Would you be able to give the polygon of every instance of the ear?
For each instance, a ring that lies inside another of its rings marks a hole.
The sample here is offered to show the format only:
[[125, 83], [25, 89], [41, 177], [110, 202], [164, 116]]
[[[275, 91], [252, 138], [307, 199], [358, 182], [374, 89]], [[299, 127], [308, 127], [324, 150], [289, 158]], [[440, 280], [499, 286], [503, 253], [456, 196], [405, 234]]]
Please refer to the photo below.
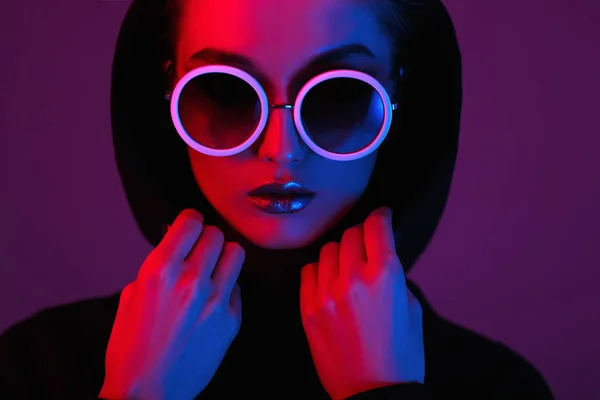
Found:
[[162, 63], [162, 68], [165, 73], [169, 74], [172, 68], [173, 63], [171, 59], [168, 60]]
[[168, 90], [172, 90], [175, 85], [174, 79], [173, 64], [172, 59], [171, 61], [170, 59], [162, 63], [162, 68], [165, 74], [165, 80], [167, 84]]

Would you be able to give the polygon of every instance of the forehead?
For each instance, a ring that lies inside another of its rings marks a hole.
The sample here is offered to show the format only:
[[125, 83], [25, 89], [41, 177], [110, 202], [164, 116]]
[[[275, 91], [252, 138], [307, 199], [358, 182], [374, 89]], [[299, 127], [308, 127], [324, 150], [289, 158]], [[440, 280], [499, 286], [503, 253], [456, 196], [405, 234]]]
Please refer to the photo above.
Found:
[[274, 80], [286, 80], [308, 60], [319, 53], [347, 44], [362, 44], [373, 52], [376, 62], [389, 66], [391, 60], [391, 50], [388, 39], [379, 25], [377, 16], [372, 8], [352, 0], [182, 0], [181, 5], [176, 48], [176, 57], [179, 62], [185, 61], [194, 53], [204, 48], [213, 48], [239, 54], [251, 59], [255, 64]]

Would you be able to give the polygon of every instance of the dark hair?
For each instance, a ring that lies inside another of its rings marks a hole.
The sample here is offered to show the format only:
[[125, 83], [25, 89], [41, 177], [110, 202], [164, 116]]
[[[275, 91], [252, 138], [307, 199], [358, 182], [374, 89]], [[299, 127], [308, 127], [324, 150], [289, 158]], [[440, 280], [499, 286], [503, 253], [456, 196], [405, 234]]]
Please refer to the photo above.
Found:
[[[397, 71], [410, 69], [411, 51], [411, 45], [414, 41], [415, 27], [419, 26], [420, 15], [429, 0], [386, 0], [382, 1], [364, 0], [349, 0], [347, 1], [363, 2], [373, 8], [380, 20], [380, 24], [390, 39], [393, 47], [394, 59], [393, 71]], [[163, 25], [162, 34], [157, 45], [161, 50], [161, 61], [163, 65], [174, 58], [172, 53], [177, 39], [177, 22], [180, 14], [180, 0], [158, 0], [155, 10], [157, 16], [161, 16]]]
[[[430, 240], [446, 203], [457, 153], [462, 99], [462, 86], [460, 53], [451, 19], [440, 0], [346, 0], [351, 1], [367, 1], [378, 10], [383, 28], [388, 32], [395, 51], [393, 69], [404, 72], [401, 79], [396, 79], [395, 97], [400, 107], [398, 117], [393, 120], [386, 142], [381, 146], [370, 182], [359, 202], [343, 221], [330, 232], [333, 237], [343, 231], [344, 227], [359, 223], [378, 205], [387, 205], [394, 209], [394, 224], [404, 236], [396, 245], [404, 267], [409, 269]], [[192, 174], [185, 145], [174, 130], [164, 95], [168, 83], [164, 69], [159, 65], [171, 59], [178, 13], [177, 0], [136, 0], [132, 4], [118, 38], [113, 69], [111, 109], [117, 163], [127, 196], [139, 226], [150, 243], [157, 245], [162, 237], [161, 224], [170, 223], [183, 208], [201, 208], [206, 222], [214, 224], [220, 217], [200, 191]]]

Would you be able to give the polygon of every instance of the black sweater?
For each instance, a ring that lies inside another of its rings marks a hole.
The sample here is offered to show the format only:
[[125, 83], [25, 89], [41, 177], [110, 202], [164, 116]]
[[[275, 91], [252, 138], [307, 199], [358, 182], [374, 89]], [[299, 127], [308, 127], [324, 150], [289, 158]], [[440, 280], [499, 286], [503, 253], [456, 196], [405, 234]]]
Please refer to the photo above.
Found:
[[[253, 283], [242, 287], [242, 326], [212, 381], [199, 395], [198, 399], [235, 398], [327, 398], [316, 373], [301, 323], [297, 288], [280, 289], [278, 294], [260, 286], [280, 270], [296, 274], [301, 266], [316, 259], [320, 247], [329, 240], [339, 240], [344, 229], [364, 220], [369, 212], [382, 205], [390, 206], [394, 213], [397, 252], [406, 271], [412, 267], [431, 239], [447, 201], [457, 155], [462, 99], [462, 70], [460, 53], [452, 21], [440, 0], [421, 0], [419, 7], [407, 9], [407, 15], [414, 24], [413, 35], [404, 47], [403, 72], [397, 89], [402, 98], [401, 118], [392, 124], [386, 143], [382, 145], [371, 181], [360, 201], [341, 222], [310, 247], [282, 255], [256, 248], [230, 229], [198, 189], [189, 165], [186, 146], [174, 131], [168, 105], [164, 98], [166, 83], [162, 66], [160, 39], [164, 37], [166, 0], [134, 0], [125, 16], [116, 45], [111, 88], [111, 118], [116, 161], [127, 199], [139, 228], [154, 247], [162, 240], [162, 226], [173, 221], [183, 208], [195, 208], [201, 212], [206, 223], [220, 227], [228, 240], [242, 244], [247, 255], [243, 270], [259, 278]], [[118, 306], [119, 294], [45, 310], [7, 330], [0, 339], [0, 396], [4, 399], [83, 399], [97, 396], [103, 384], [105, 353]], [[553, 398], [543, 379], [530, 364], [501, 344], [490, 341], [443, 319], [434, 312], [418, 289], [411, 284], [410, 289], [419, 299], [423, 309], [426, 372], [424, 385], [397, 385], [357, 394], [353, 399], [513, 399], [544, 400]], [[271, 268], [275, 264], [286, 268]]]
[[[0, 337], [0, 392], [5, 399], [93, 399], [99, 394], [104, 378], [104, 357], [118, 305], [119, 293], [108, 297], [91, 299], [45, 310], [9, 329]], [[423, 307], [423, 314], [426, 366], [425, 384], [395, 385], [354, 395], [352, 400], [369, 399], [506, 399], [549, 400], [553, 398], [543, 378], [528, 362], [501, 344], [484, 338], [445, 320], [436, 314], [418, 289], [411, 283], [411, 289], [419, 299]], [[243, 296], [244, 314], [240, 331], [213, 379], [197, 399], [263, 398], [329, 399], [318, 379], [301, 326], [299, 312], [288, 312], [293, 302], [277, 302], [275, 306], [267, 292], [247, 290]]]

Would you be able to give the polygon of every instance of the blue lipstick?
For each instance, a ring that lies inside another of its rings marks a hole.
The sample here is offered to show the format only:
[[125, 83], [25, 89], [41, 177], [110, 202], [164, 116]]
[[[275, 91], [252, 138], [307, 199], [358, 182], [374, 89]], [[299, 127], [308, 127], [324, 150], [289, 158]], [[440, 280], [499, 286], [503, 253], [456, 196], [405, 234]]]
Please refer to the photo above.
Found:
[[262, 211], [271, 214], [281, 214], [298, 212], [306, 207], [315, 197], [315, 193], [310, 191], [300, 184], [293, 181], [284, 183], [270, 182], [255, 189], [248, 194], [248, 200]]

